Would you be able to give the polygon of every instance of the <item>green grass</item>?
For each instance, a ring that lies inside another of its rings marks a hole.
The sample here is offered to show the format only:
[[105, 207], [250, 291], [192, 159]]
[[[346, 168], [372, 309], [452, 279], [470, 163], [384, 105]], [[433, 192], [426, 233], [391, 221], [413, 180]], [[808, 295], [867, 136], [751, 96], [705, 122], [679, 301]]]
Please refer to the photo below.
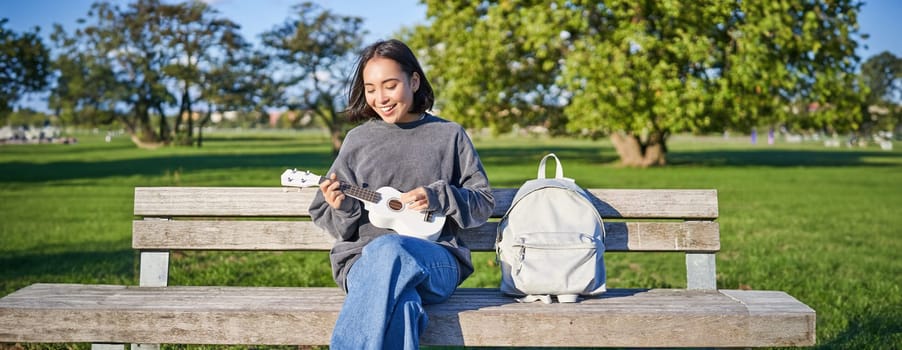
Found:
[[[534, 175], [537, 162], [546, 152], [555, 152], [562, 159], [566, 175], [585, 187], [614, 188], [713, 188], [719, 191], [722, 250], [717, 256], [718, 288], [784, 290], [817, 310], [818, 348], [896, 348], [902, 344], [902, 245], [900, 210], [902, 206], [902, 152], [867, 149], [826, 148], [814, 143], [787, 145], [752, 145], [740, 138], [675, 137], [670, 144], [669, 167], [633, 170], [615, 165], [616, 154], [608, 142], [534, 137], [478, 137], [474, 139], [494, 187], [515, 187]], [[305, 132], [212, 133], [202, 148], [135, 149], [127, 139], [119, 137], [106, 144], [99, 135], [82, 134], [77, 145], [0, 145], [0, 296], [35, 282], [59, 282], [137, 284], [137, 256], [130, 247], [133, 189], [137, 186], [278, 186], [278, 175], [289, 166], [324, 172], [330, 164], [328, 140], [320, 134]], [[326, 253], [176, 252], [172, 259], [171, 283], [193, 285], [215, 284], [293, 286], [333, 285]], [[680, 254], [610, 254], [606, 257], [609, 287], [685, 287], [685, 264]], [[479, 252], [474, 257], [478, 272], [465, 282], [465, 286], [494, 287], [499, 283], [493, 254]]]

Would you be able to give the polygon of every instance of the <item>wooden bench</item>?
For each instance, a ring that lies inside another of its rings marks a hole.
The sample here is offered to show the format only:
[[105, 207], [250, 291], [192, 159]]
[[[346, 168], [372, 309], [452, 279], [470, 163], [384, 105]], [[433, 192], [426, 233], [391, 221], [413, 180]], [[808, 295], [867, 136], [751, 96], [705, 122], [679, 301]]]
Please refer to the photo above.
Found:
[[[344, 296], [337, 287], [307, 288], [210, 286], [167, 286], [170, 251], [191, 250], [262, 250], [271, 251], [328, 250], [333, 243], [330, 237], [304, 218], [315, 189], [162, 187], [135, 189], [133, 247], [140, 252], [140, 286], [64, 284], [34, 284], [0, 299], [0, 342], [92, 342], [103, 348], [118, 344], [280, 344], [303, 345], [327, 344]], [[616, 285], [600, 297], [573, 304], [518, 304], [495, 289], [462, 288], [446, 303], [426, 307], [431, 321], [422, 338], [423, 345], [581, 347], [727, 347], [802, 346], [815, 344], [815, 311], [782, 291], [717, 290], [714, 257], [720, 246], [716, 190], [591, 190], [601, 215], [606, 219], [606, 244], [608, 252], [685, 252], [687, 289], [616, 289]], [[479, 228], [464, 232], [463, 239], [476, 251], [493, 251], [497, 219]], [[510, 205], [515, 189], [497, 189], [494, 218], [499, 218]]]

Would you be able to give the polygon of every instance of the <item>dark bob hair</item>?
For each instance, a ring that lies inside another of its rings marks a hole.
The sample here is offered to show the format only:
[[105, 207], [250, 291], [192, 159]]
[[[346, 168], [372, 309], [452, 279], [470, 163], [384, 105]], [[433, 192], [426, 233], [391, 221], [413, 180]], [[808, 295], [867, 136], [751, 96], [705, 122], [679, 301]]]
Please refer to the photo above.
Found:
[[363, 73], [365, 66], [369, 60], [378, 57], [391, 59], [397, 62], [408, 78], [417, 73], [420, 79], [419, 88], [414, 92], [413, 105], [409, 113], [424, 113], [432, 108], [435, 100], [433, 90], [412, 50], [404, 43], [395, 39], [384, 41], [379, 41], [365, 48], [359, 56], [348, 92], [348, 107], [346, 111], [350, 120], [356, 122], [379, 117], [377, 113], [369, 106], [366, 100], [364, 88]]

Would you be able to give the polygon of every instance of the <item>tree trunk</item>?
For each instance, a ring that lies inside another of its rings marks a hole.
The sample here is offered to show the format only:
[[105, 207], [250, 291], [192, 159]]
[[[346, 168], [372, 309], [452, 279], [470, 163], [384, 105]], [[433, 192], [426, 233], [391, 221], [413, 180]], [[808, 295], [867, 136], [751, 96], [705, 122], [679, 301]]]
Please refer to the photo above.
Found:
[[643, 143], [640, 137], [636, 135], [623, 132], [618, 132], [611, 135], [611, 141], [620, 158], [622, 165], [629, 167], [640, 167], [661, 166], [666, 165], [666, 136], [661, 132], [654, 132], [650, 134], [647, 140]]
[[330, 134], [332, 146], [332, 154], [333, 158], [337, 156], [342, 144], [342, 124], [339, 118], [338, 113], [333, 112], [331, 113], [331, 117], [332, 121], [329, 124]]
[[156, 103], [155, 106], [157, 111], [160, 115], [160, 127], [159, 131], [161, 142], [165, 143], [169, 142], [172, 138], [171, 131], [170, 133], [168, 122], [166, 118], [164, 110], [161, 103]]
[[159, 141], [157, 136], [154, 131], [150, 121], [149, 106], [145, 104], [139, 104], [135, 107], [136, 119], [138, 120], [139, 134], [139, 138], [142, 142], [146, 142], [155, 143]]
[[203, 145], [203, 129], [206, 123], [210, 121], [212, 116], [213, 106], [208, 102], [207, 111], [204, 117], [199, 121], [198, 134], [196, 145], [200, 149]]
[[186, 131], [183, 135], [185, 137], [176, 137], [181, 145], [193, 145], [193, 129], [194, 125], [193, 121], [192, 104], [189, 92], [190, 83], [185, 79], [183, 88], [183, 92], [181, 99], [179, 117], [176, 128], [176, 134], [179, 134], [179, 129], [181, 118], [186, 117], [187, 124]]
[[337, 156], [340, 148], [342, 144], [341, 134], [340, 130], [336, 130], [332, 129], [331, 133], [332, 153], [333, 157]]
[[182, 99], [179, 105], [179, 110], [177, 114], [173, 131], [173, 140], [179, 140], [182, 126], [182, 118], [184, 117], [186, 109], [184, 101], [186, 100], [183, 93]]
[[666, 154], [667, 150], [666, 145], [666, 136], [663, 132], [657, 131], [650, 134], [644, 148], [644, 158], [646, 166], [662, 166], [666, 165]]
[[323, 105], [318, 108], [316, 112], [318, 114], [326, 121], [330, 131], [330, 135], [332, 146], [332, 154], [333, 158], [337, 156], [343, 142], [342, 131], [344, 125], [340, 117], [340, 113], [337, 112], [335, 107], [331, 103], [332, 99], [325, 99]]
[[162, 145], [150, 122], [150, 104], [144, 101], [135, 104], [134, 109], [134, 123], [124, 120], [132, 141], [140, 148], [149, 149], [153, 149]]
[[642, 162], [642, 148], [637, 138], [629, 134], [620, 132], [611, 133], [611, 140], [614, 147], [619, 156], [622, 165], [630, 167], [639, 167]]
[[192, 102], [189, 95], [188, 90], [189, 85], [186, 80], [185, 85], [186, 92], [184, 96], [186, 103], [188, 118], [188, 132], [187, 134], [188, 138], [186, 142], [191, 145], [193, 136], [193, 130], [194, 124], [193, 117]]

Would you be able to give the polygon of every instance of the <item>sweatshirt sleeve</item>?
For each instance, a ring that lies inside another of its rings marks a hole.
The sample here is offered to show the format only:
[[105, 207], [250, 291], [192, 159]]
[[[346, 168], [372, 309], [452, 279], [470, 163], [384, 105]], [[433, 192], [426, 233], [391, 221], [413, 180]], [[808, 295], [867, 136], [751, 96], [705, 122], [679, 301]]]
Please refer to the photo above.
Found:
[[455, 145], [457, 156], [455, 160], [458, 174], [457, 179], [453, 184], [445, 181], [438, 181], [427, 186], [430, 203], [436, 203], [440, 211], [453, 220], [462, 228], [470, 228], [484, 224], [488, 219], [494, 208], [494, 199], [488, 178], [474, 146], [464, 130], [460, 128]]
[[[314, 198], [309, 207], [309, 212], [315, 224], [340, 241], [354, 240], [358, 231], [359, 219], [363, 213], [359, 202], [349, 197], [345, 198], [338, 209], [333, 208], [326, 202], [322, 193], [317, 187], [316, 193]], [[339, 154], [331, 169], [323, 176], [329, 176], [333, 173], [337, 174], [338, 179], [350, 179], [350, 172], [341, 154]]]

